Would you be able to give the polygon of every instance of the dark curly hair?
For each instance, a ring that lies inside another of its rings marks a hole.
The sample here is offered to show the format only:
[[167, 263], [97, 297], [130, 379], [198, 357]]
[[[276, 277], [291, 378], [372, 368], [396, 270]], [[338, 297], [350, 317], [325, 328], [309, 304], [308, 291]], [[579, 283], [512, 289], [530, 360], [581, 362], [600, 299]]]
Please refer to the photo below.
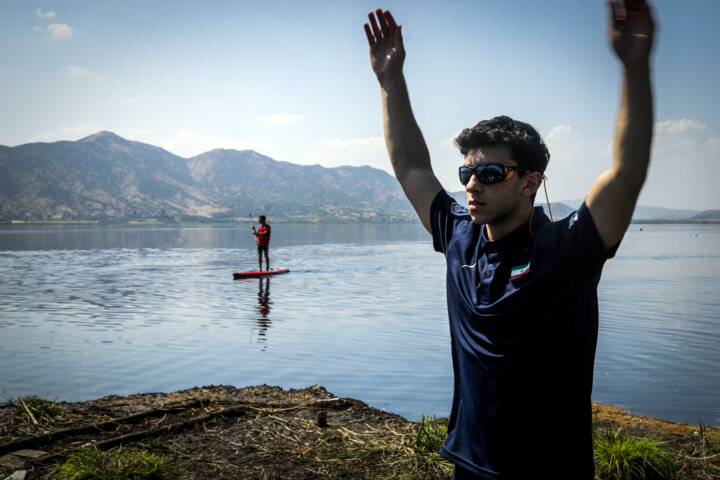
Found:
[[539, 133], [529, 124], [515, 120], [507, 116], [498, 116], [491, 119], [482, 121], [473, 127], [464, 129], [455, 139], [455, 143], [464, 157], [471, 149], [481, 147], [501, 144], [510, 147], [513, 159], [522, 167], [528, 170], [544, 173], [550, 158], [548, 150]]

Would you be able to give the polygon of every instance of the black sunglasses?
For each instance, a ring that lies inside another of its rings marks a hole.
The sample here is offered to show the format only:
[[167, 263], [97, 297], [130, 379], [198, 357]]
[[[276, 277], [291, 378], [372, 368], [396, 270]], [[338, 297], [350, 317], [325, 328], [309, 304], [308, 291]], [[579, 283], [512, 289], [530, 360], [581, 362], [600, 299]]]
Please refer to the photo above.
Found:
[[512, 176], [513, 170], [522, 173], [528, 171], [520, 167], [493, 163], [494, 164], [482, 164], [475, 167], [463, 166], [459, 167], [459, 178], [462, 185], [467, 185], [474, 173], [478, 182], [484, 185], [490, 185], [499, 183]]

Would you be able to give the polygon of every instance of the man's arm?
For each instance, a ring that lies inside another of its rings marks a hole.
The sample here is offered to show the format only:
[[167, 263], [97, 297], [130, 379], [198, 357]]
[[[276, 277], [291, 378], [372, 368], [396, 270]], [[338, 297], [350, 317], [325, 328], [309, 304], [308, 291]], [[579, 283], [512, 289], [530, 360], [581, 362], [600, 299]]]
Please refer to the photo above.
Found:
[[383, 111], [385, 142], [395, 175], [426, 229], [431, 232], [430, 219], [430, 210], [433, 199], [443, 189], [432, 170], [428, 148], [412, 112], [407, 88], [402, 70], [405, 54], [402, 38], [401, 26], [396, 24], [390, 12], [379, 9], [375, 12], [377, 20], [371, 11], [368, 16], [370, 21], [364, 27], [369, 43], [371, 64], [380, 84]]
[[653, 123], [653, 106], [650, 69], [650, 53], [652, 48], [654, 24], [650, 9], [645, 0], [608, 0], [611, 12], [609, 38], [617, 57], [621, 61], [623, 73], [621, 101], [616, 126], [613, 164], [610, 170], [602, 174], [595, 182], [588, 195], [586, 202], [605, 248], [610, 249], [620, 242], [631, 221], [636, 202], [646, 177], [650, 157]]

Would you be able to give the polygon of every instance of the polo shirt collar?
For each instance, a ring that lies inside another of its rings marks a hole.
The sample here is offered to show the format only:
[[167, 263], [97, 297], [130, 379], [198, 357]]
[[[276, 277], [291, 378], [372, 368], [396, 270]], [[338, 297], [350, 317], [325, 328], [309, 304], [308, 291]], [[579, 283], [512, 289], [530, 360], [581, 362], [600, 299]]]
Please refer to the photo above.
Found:
[[513, 231], [496, 241], [490, 241], [487, 237], [485, 224], [482, 227], [480, 233], [480, 248], [485, 253], [505, 252], [514, 250], [523, 246], [530, 242], [535, 234], [542, 225], [550, 222], [542, 207], [534, 207], [532, 218], [525, 222]]

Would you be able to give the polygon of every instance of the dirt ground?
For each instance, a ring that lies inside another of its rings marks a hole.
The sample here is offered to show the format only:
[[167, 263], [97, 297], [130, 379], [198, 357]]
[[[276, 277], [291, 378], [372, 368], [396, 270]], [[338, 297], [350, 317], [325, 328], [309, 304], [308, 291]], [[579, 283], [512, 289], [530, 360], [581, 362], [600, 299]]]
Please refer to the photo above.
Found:
[[[59, 404], [67, 415], [59, 425], [37, 425], [20, 421], [13, 405], [0, 406], [0, 480], [16, 472], [25, 472], [25, 480], [43, 478], [49, 466], [63, 460], [64, 454], [91, 445], [104, 449], [133, 445], [165, 456], [172, 461], [173, 469], [166, 477], [173, 479], [364, 479], [387, 478], [450, 479], [452, 466], [435, 455], [421, 455], [411, 447], [418, 425], [396, 415], [372, 408], [357, 400], [336, 397], [319, 386], [296, 390], [265, 386], [238, 388], [227, 386], [211, 386], [170, 393], [155, 393], [108, 397], [82, 402]], [[615, 407], [595, 404], [597, 428], [624, 429], [632, 435], [659, 439], [682, 460], [680, 479], [720, 479], [720, 432], [656, 419], [629, 415]]]

